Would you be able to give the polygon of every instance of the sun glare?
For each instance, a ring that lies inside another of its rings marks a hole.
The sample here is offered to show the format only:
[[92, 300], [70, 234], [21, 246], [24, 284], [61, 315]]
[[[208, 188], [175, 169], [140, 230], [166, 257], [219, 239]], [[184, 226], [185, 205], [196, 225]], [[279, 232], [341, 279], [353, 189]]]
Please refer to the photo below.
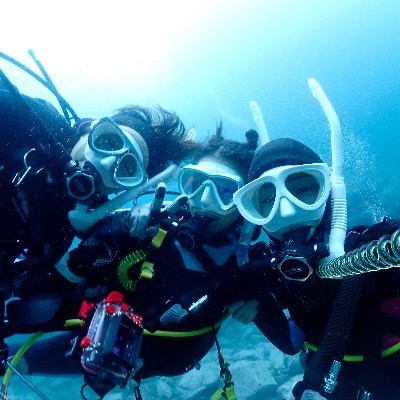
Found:
[[65, 3], [65, 7], [61, 8], [59, 2], [41, 0], [33, 2], [18, 2], [8, 3], [6, 11], [3, 16], [0, 30], [3, 41], [1, 50], [19, 59], [27, 59], [26, 52], [31, 46], [37, 54], [46, 59], [46, 64], [50, 64], [62, 73], [78, 70], [92, 80], [112, 74], [142, 76], [154, 72], [158, 74], [166, 72], [174, 53], [173, 49], [180, 40], [184, 40], [191, 28], [196, 25], [213, 4], [212, 0], [199, 2], [183, 1], [160, 1], [154, 0], [146, 1], [124, 0], [111, 3], [102, 1], [70, 1]]

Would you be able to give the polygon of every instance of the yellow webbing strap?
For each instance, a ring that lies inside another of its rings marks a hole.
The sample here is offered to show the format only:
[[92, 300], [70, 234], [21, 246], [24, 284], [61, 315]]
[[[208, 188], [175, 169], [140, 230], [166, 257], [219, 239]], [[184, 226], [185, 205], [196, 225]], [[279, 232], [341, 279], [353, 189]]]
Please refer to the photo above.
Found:
[[160, 227], [157, 233], [153, 238], [151, 242], [151, 246], [156, 249], [160, 248], [167, 234], [167, 231], [161, 228]]
[[219, 389], [215, 392], [211, 398], [211, 400], [237, 400], [236, 394], [234, 388], [234, 384], [232, 380], [232, 375], [229, 369], [229, 364], [225, 362], [224, 362], [221, 368], [221, 370], [220, 377], [224, 380], [224, 384], [223, 388]]
[[215, 392], [211, 398], [211, 400], [237, 400], [237, 399], [234, 388], [234, 384], [232, 382], [228, 385], [225, 385], [223, 388], [219, 389]]
[[[141, 267], [140, 277], [143, 278], [148, 279], [152, 279], [154, 275], [154, 263], [147, 260], [144, 260]], [[157, 250], [160, 248], [167, 234], [167, 231], [163, 229], [159, 228], [158, 232], [157, 233], [153, 238], [151, 242], [151, 247]]]
[[154, 275], [154, 263], [148, 262], [150, 261], [144, 260], [141, 267], [140, 277], [143, 278], [148, 279], [152, 279]]
[[[387, 348], [381, 352], [381, 357], [386, 357], [391, 355], [399, 351], [400, 349], [400, 342], [394, 345]], [[357, 355], [353, 355], [345, 354], [343, 360], [349, 362], [363, 362], [365, 357], [361, 354]], [[315, 352], [318, 350], [318, 346], [316, 346], [310, 343], [304, 341], [303, 348], [307, 348]]]
[[[193, 331], [187, 331], [183, 332], [179, 331], [163, 331], [159, 330], [154, 332], [151, 332], [145, 329], [144, 329], [143, 333], [148, 336], [167, 337], [181, 338], [188, 337], [199, 336], [213, 331], [213, 327], [211, 326], [209, 327], [208, 327]], [[224, 316], [215, 324], [214, 325], [214, 329], [222, 325], [223, 322], [228, 318], [230, 314], [229, 313]]]

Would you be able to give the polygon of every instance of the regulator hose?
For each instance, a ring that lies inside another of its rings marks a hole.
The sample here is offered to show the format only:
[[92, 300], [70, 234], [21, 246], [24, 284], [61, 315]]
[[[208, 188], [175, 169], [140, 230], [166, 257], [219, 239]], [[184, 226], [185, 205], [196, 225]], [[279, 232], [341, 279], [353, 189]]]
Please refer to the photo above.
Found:
[[349, 252], [318, 267], [315, 272], [320, 277], [334, 279], [350, 276], [397, 267], [400, 267], [400, 228], [391, 235], [384, 235], [379, 239], [366, 244], [359, 248]]

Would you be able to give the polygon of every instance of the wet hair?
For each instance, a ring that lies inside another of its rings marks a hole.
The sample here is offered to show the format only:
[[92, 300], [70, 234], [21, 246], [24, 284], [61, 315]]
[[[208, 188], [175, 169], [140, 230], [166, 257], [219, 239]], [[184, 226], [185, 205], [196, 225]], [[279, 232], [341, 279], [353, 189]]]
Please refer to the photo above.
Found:
[[146, 143], [149, 151], [149, 163], [147, 170], [149, 178], [163, 171], [171, 162], [177, 164], [189, 156], [197, 147], [196, 143], [190, 139], [190, 136], [183, 123], [176, 113], [168, 111], [161, 107], [151, 108], [135, 105], [127, 105], [114, 111], [111, 116], [116, 123], [127, 126], [135, 130], [142, 136]]
[[200, 151], [196, 155], [195, 163], [204, 157], [211, 157], [229, 165], [238, 171], [245, 181], [247, 180], [248, 172], [258, 144], [258, 133], [253, 130], [246, 131], [246, 142], [241, 142], [223, 138], [223, 127], [221, 121], [217, 126], [216, 131], [209, 139], [201, 144]]

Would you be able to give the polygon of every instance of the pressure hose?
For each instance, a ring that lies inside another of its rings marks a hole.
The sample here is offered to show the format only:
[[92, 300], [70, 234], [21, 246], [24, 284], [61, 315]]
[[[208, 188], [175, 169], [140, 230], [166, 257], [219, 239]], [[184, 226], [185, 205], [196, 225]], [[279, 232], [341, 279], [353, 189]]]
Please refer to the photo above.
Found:
[[80, 119], [77, 115], [74, 110], [70, 105], [61, 95], [58, 91], [53, 82], [46, 71], [41, 63], [37, 58], [34, 52], [30, 49], [28, 53], [33, 59], [45, 78], [44, 79], [23, 64], [19, 62], [13, 58], [2, 52], [0, 52], [0, 58], [4, 59], [22, 70], [31, 76], [35, 79], [50, 91], [56, 98], [59, 103], [65, 117], [67, 121], [74, 120], [76, 124]]
[[370, 272], [397, 267], [400, 267], [400, 228], [391, 235], [384, 235], [379, 240], [375, 240], [326, 263], [318, 266], [316, 273], [319, 277], [324, 278], [336, 279], [341, 277], [357, 275]]
[[[305, 369], [303, 381], [307, 387], [311, 387], [318, 392], [321, 385], [325, 393], [332, 393], [335, 388], [346, 341], [345, 338], [349, 331], [356, 307], [363, 280], [363, 276], [345, 277], [339, 288], [320, 347], [312, 357]], [[313, 96], [319, 103], [329, 123], [331, 138], [332, 163], [330, 180], [331, 184], [332, 209], [331, 230], [329, 237], [329, 257], [321, 261], [322, 265], [344, 254], [344, 245], [347, 227], [347, 209], [346, 190], [343, 172], [343, 145], [341, 128], [336, 112], [322, 88], [315, 79], [309, 79], [308, 84]]]
[[[327, 393], [332, 393], [335, 388], [340, 367], [340, 363], [343, 359], [346, 341], [345, 339], [348, 334], [358, 302], [358, 298], [362, 287], [363, 281], [362, 276], [353, 276], [344, 278], [339, 288], [332, 311], [322, 340], [318, 350], [311, 358], [305, 370], [303, 381], [313, 388], [318, 389], [323, 385], [323, 390]], [[331, 365], [337, 368], [333, 375], [332, 367], [329, 375], [326, 374]]]

